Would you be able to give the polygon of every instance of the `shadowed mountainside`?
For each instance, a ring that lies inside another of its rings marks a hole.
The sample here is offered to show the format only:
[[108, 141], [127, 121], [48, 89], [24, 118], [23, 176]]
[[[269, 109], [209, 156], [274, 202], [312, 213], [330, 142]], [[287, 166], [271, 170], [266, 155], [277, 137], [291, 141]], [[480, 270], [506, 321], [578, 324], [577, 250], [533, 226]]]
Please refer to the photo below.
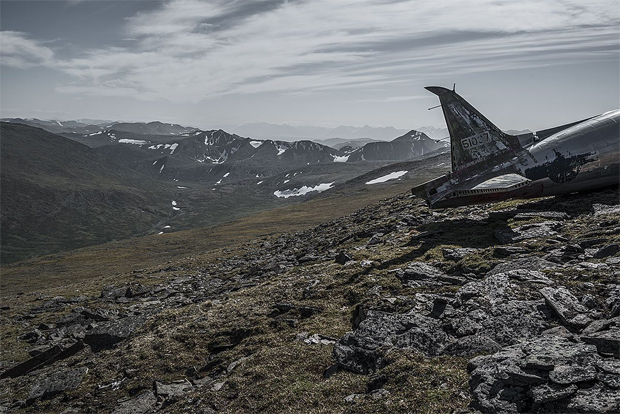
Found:
[[1, 147], [2, 159], [1, 190], [2, 240], [2, 262], [14, 261], [45, 252], [64, 250], [150, 232], [155, 224], [169, 214], [169, 202], [173, 189], [169, 184], [154, 182], [130, 169], [108, 161], [86, 146], [39, 129], [17, 124], [1, 123], [2, 138]]

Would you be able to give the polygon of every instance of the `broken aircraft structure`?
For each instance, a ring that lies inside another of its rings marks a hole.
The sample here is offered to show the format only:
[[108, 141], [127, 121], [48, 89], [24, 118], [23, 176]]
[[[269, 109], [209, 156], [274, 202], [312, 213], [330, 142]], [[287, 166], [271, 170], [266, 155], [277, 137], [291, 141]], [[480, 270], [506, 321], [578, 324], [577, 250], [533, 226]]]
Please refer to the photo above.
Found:
[[538, 132], [529, 139], [504, 133], [452, 89], [440, 87], [425, 88], [438, 96], [450, 135], [452, 163], [452, 172], [413, 188], [411, 193], [425, 199], [431, 209], [492, 202], [515, 198], [530, 198], [563, 194], [618, 185], [620, 181], [620, 110], [615, 110], [584, 120]]

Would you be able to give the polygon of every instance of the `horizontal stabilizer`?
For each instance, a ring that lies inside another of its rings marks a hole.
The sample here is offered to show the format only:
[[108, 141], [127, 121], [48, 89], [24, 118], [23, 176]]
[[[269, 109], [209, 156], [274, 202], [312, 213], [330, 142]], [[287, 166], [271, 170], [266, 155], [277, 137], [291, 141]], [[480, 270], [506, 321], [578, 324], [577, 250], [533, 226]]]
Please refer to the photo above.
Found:
[[473, 187], [472, 190], [483, 189], [506, 190], [520, 187], [532, 181], [518, 174], [506, 174], [500, 176], [494, 177], [479, 184]]

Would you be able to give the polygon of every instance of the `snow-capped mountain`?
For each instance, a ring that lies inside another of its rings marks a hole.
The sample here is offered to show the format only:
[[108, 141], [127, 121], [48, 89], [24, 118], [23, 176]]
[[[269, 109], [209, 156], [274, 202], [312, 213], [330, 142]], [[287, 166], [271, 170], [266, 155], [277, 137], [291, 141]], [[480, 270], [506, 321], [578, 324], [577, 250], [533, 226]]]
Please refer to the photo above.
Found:
[[[388, 142], [366, 138], [350, 139], [346, 138], [330, 139], [324, 142], [339, 141], [335, 148], [308, 140], [289, 141], [274, 139], [249, 138], [219, 130], [204, 131], [194, 128], [160, 122], [138, 123], [118, 122], [106, 125], [88, 125], [73, 121], [51, 121], [11, 119], [11, 123], [25, 123], [44, 129], [89, 146], [109, 160], [157, 179], [178, 180], [218, 184], [224, 178], [228, 181], [264, 178], [310, 165], [330, 163], [384, 161], [400, 161], [421, 156], [443, 147], [443, 143], [437, 143], [421, 132], [412, 131]], [[342, 126], [331, 131], [335, 134], [345, 136], [374, 135], [384, 138], [398, 131], [394, 127], [374, 128], [367, 126], [360, 128]], [[331, 134], [313, 127], [304, 132]], [[270, 124], [259, 124], [265, 128], [270, 128]], [[289, 130], [288, 126], [277, 126]]]
[[[425, 155], [437, 150], [446, 148], [447, 143], [434, 140], [430, 138], [425, 134], [419, 131], [413, 130], [389, 142], [377, 142], [369, 143], [360, 148], [351, 150], [346, 156], [348, 162], [368, 160], [388, 160], [401, 161]], [[346, 152], [350, 148], [344, 147], [341, 150]]]
[[431, 138], [436, 139], [441, 139], [449, 137], [449, 133], [447, 128], [439, 128], [431, 126], [425, 126], [417, 128], [416, 129], [416, 130], [424, 133]]

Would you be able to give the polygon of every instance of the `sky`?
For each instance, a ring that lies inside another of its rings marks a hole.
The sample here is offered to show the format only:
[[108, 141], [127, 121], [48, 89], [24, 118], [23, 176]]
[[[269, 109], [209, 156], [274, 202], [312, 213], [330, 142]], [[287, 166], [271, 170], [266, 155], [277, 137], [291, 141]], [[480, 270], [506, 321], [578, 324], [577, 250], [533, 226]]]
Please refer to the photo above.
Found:
[[537, 130], [566, 123], [620, 107], [620, 6], [616, 0], [371, 0], [241, 0], [103, 1], [99, 0], [45, 1], [0, 1], [0, 116], [64, 120], [84, 118], [146, 122], [156, 120], [208, 129], [232, 129], [240, 124], [257, 122], [334, 127], [341, 125], [392, 126], [406, 130], [422, 126], [445, 127], [441, 109], [427, 110], [440, 102], [423, 87], [432, 85], [452, 87], [500, 128]]

